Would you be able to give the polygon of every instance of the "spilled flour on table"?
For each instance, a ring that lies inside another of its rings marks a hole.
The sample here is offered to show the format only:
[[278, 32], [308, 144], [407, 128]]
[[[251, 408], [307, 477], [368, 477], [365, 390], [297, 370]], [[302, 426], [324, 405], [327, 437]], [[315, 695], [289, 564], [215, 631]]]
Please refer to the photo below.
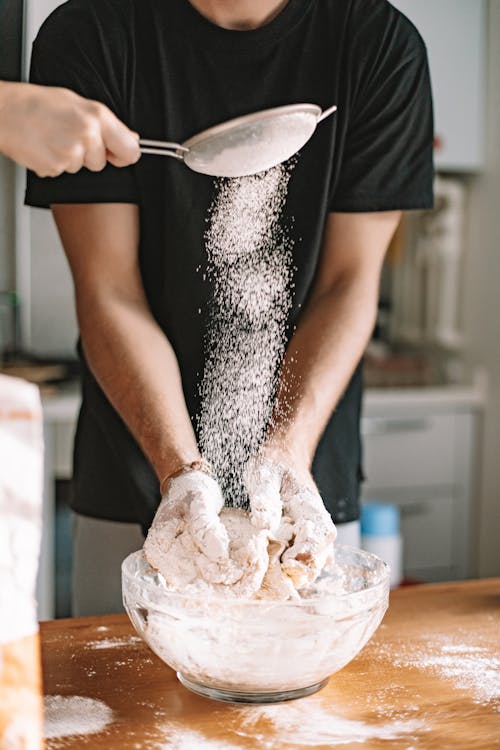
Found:
[[141, 638], [137, 636], [128, 636], [124, 637], [119, 637], [107, 638], [89, 641], [85, 644], [85, 648], [90, 648], [94, 650], [105, 649], [122, 648], [135, 645], [135, 644], [143, 642]]
[[201, 452], [212, 464], [228, 505], [241, 505], [245, 498], [242, 480], [243, 469], [250, 456], [256, 452], [263, 438], [271, 416], [279, 368], [286, 348], [288, 318], [292, 302], [292, 240], [281, 222], [294, 160], [253, 176], [217, 180], [216, 195], [209, 212], [205, 243], [207, 258], [206, 276], [211, 284], [211, 298], [208, 311], [209, 317], [205, 341], [206, 358], [203, 377], [199, 387], [201, 402], [198, 424]]
[[[337, 746], [352, 743], [362, 743], [373, 739], [389, 740], [403, 738], [423, 730], [424, 724], [417, 720], [393, 719], [390, 723], [376, 724], [346, 718], [333, 714], [322, 705], [321, 699], [317, 700], [313, 698], [284, 705], [266, 706], [254, 709], [246, 708], [242, 710], [239, 719], [239, 728], [234, 731], [241, 737], [253, 738], [262, 742], [260, 746], [274, 750], [283, 747], [312, 747], [324, 745]], [[276, 740], [265, 741], [266, 736], [275, 734]]]
[[492, 655], [489, 649], [476, 646], [445, 644], [440, 646], [436, 643], [436, 648], [432, 649], [427, 653], [416, 654], [414, 659], [408, 660], [408, 665], [430, 671], [440, 677], [451, 680], [457, 688], [472, 692], [474, 702], [481, 704], [487, 704], [496, 703], [496, 709], [500, 711], [500, 654]]
[[475, 703], [483, 705], [492, 704], [496, 711], [500, 711], [500, 652], [492, 653], [490, 649], [475, 643], [460, 642], [457, 638], [436, 634], [430, 640], [414, 642], [408, 645], [398, 643], [395, 654], [380, 645], [375, 646], [375, 656], [389, 660], [396, 667], [413, 668], [426, 671], [442, 679], [450, 680], [456, 689], [467, 691]]
[[[252, 747], [268, 750], [282, 750], [286, 748], [311, 748], [324, 746], [335, 747], [354, 743], [362, 744], [375, 739], [382, 740], [406, 739], [410, 742], [412, 736], [428, 729], [420, 720], [409, 720], [396, 717], [389, 722], [377, 724], [344, 718], [327, 710], [320, 699], [309, 698], [285, 704], [236, 708], [230, 711], [215, 711], [213, 723], [225, 729], [228, 737], [235, 735], [235, 744], [229, 740], [207, 739], [200, 732], [169, 723], [162, 727], [166, 741], [154, 746], [159, 750], [237, 750], [248, 746], [248, 740], [253, 741]], [[245, 744], [239, 744], [237, 738], [244, 740]]]
[[88, 735], [102, 732], [113, 720], [113, 712], [104, 702], [87, 697], [75, 696], [49, 695], [44, 698], [44, 739], [53, 739], [76, 735]]
[[155, 750], [241, 750], [241, 745], [236, 745], [215, 739], [207, 739], [199, 732], [178, 727], [164, 730], [165, 736], [165, 741], [154, 745]]

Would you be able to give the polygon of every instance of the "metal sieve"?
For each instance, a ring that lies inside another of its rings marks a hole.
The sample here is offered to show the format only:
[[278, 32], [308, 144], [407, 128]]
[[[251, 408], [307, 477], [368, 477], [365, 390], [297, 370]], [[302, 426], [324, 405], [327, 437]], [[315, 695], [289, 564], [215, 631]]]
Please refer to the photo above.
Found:
[[170, 142], [140, 139], [141, 153], [172, 157], [183, 162], [194, 171], [212, 176], [229, 177], [238, 177], [255, 174], [275, 166], [287, 160], [306, 144], [315, 131], [317, 124], [337, 110], [336, 104], [323, 111], [318, 105], [304, 103], [282, 106], [261, 111], [233, 119], [205, 130], [180, 144]]

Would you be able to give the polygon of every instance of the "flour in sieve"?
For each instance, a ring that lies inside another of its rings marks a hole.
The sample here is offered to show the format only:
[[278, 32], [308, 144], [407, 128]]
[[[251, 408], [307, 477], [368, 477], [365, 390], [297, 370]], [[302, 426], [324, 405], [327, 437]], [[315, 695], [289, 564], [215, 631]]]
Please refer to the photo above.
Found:
[[257, 175], [233, 179], [222, 179], [217, 182], [216, 196], [210, 209], [206, 234], [207, 274], [212, 286], [208, 328], [205, 340], [206, 359], [202, 381], [200, 385], [201, 407], [198, 422], [201, 449], [204, 455], [213, 465], [228, 505], [241, 505], [245, 497], [242, 481], [243, 468], [249, 457], [257, 451], [269, 422], [272, 410], [278, 371], [285, 351], [287, 322], [292, 300], [292, 242], [281, 222], [293, 161]]

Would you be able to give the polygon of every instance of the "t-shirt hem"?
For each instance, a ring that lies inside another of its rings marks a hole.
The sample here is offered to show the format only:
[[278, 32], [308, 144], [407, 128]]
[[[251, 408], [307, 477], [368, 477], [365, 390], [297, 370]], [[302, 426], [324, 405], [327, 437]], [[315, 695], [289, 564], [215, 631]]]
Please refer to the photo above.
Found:
[[25, 205], [37, 208], [49, 208], [53, 204], [82, 204], [105, 203], [124, 203], [138, 205], [139, 201], [138, 197], [127, 190], [118, 188], [114, 185], [100, 183], [98, 190], [94, 189], [90, 192], [86, 187], [79, 188], [74, 185], [70, 189], [66, 186], [28, 185], [25, 195]]
[[431, 197], [417, 200], [411, 199], [403, 199], [400, 197], [393, 197], [382, 200], [378, 199], [365, 199], [351, 202], [340, 202], [331, 204], [329, 208], [329, 212], [347, 213], [361, 213], [372, 212], [395, 211], [400, 210], [404, 211], [417, 210], [428, 210], [434, 208], [434, 199]]

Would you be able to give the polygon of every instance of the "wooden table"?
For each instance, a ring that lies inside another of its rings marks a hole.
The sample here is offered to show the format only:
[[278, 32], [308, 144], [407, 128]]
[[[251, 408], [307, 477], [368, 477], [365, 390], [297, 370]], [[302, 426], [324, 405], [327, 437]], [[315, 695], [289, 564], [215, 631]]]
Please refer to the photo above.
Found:
[[53, 621], [41, 625], [45, 693], [49, 695], [85, 696], [102, 701], [113, 710], [113, 721], [99, 734], [56, 737], [47, 741], [47, 749], [166, 750], [238, 750], [242, 748], [262, 748], [266, 750], [349, 748], [468, 750], [479, 748], [500, 748], [500, 578], [459, 583], [418, 586], [393, 592], [388, 614], [373, 639], [353, 662], [332, 678], [326, 688], [315, 696], [284, 704], [261, 707], [217, 703], [191, 694], [179, 684], [173, 671], [163, 664], [135, 635], [125, 615]]

